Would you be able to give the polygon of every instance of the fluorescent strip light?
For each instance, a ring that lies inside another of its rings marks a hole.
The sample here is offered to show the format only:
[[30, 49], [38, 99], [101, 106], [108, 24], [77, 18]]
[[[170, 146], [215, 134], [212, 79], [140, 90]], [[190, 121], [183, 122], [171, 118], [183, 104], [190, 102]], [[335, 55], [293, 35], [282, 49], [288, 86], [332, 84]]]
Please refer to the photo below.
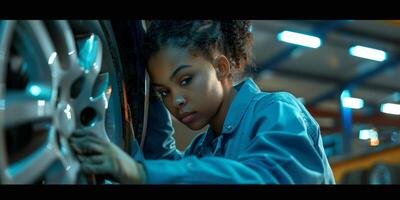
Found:
[[384, 113], [396, 115], [400, 115], [400, 104], [388, 103], [384, 103], [386, 104], [382, 104], [380, 108], [380, 111]]
[[375, 129], [363, 129], [359, 131], [359, 139], [364, 140], [372, 139], [376, 139], [378, 138], [378, 134]]
[[385, 52], [381, 50], [371, 48], [358, 45], [356, 46], [354, 46], [349, 49], [349, 53], [354, 56], [377, 61], [383, 62], [382, 61], [386, 60], [387, 56], [386, 52]]
[[363, 108], [364, 104], [364, 100], [358, 98], [348, 97], [344, 97], [342, 100], [343, 107], [345, 107], [355, 109], [359, 109]]
[[316, 48], [320, 47], [321, 43], [321, 39], [317, 37], [309, 35], [298, 33], [290, 31], [282, 31], [284, 32], [280, 32], [277, 36], [278, 40], [285, 42], [294, 44], [308, 47], [312, 48]]

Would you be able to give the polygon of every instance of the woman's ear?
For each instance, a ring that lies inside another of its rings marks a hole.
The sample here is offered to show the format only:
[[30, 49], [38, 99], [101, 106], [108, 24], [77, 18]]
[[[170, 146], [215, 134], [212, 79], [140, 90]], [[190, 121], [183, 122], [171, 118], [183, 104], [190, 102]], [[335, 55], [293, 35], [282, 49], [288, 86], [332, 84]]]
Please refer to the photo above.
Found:
[[220, 55], [214, 59], [214, 66], [217, 73], [217, 76], [219, 80], [221, 80], [228, 77], [230, 74], [230, 65], [229, 61], [224, 55]]

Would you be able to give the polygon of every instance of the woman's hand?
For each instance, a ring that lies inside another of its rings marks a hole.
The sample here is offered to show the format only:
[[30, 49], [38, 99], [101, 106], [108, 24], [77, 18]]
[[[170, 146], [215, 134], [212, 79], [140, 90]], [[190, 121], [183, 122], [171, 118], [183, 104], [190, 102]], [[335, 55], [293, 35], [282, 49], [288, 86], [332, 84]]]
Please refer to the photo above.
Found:
[[142, 165], [134, 160], [117, 146], [111, 142], [108, 142], [90, 133], [75, 132], [70, 139], [70, 143], [75, 152], [77, 153], [77, 157], [81, 164], [81, 168], [84, 173], [100, 175], [110, 175], [112, 176], [121, 183], [139, 184], [144, 183], [145, 178], [144, 175], [144, 170]]

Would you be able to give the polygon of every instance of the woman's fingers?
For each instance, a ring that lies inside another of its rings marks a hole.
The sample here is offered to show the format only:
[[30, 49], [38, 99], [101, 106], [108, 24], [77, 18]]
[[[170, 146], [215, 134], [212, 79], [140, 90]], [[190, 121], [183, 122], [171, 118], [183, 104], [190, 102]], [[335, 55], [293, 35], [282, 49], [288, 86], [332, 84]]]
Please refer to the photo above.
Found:
[[70, 143], [73, 149], [79, 154], [96, 154], [104, 152], [104, 148], [105, 148], [104, 142], [100, 139], [94, 136], [88, 135], [80, 137], [71, 137], [70, 139]]
[[71, 137], [74, 138], [84, 137], [87, 136], [95, 136], [96, 138], [96, 134], [93, 133], [88, 131], [79, 130], [75, 130], [72, 135]]
[[78, 155], [78, 160], [82, 163], [83, 163], [100, 164], [104, 162], [105, 162], [106, 159], [104, 155], [94, 155], [90, 156]]
[[98, 164], [83, 162], [85, 163], [81, 163], [81, 169], [84, 173], [91, 174], [108, 174], [108, 170], [105, 166], [104, 163], [100, 164]]
[[77, 157], [80, 163], [81, 169], [84, 173], [88, 174], [109, 175], [114, 176], [118, 171], [118, 147], [114, 146], [113, 144], [102, 139], [93, 134], [85, 132], [75, 132], [70, 139], [70, 144], [73, 149], [77, 154]]

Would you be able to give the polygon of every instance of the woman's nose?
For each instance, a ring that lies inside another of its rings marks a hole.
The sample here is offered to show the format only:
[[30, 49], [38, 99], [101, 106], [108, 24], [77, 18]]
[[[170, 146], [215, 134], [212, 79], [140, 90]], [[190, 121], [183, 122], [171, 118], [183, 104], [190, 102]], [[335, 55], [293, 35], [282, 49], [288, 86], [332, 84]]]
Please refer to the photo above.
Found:
[[174, 100], [174, 104], [173, 105], [178, 108], [184, 105], [186, 102], [185, 98], [181, 96], [176, 96]]

